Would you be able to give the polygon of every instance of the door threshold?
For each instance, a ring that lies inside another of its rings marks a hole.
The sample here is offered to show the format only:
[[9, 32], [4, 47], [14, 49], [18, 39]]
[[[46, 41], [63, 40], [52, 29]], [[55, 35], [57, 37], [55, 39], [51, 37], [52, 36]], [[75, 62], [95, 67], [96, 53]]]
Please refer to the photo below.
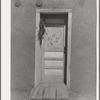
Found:
[[30, 100], [69, 100], [69, 94], [68, 89], [66, 85], [62, 83], [63, 84], [39, 84], [34, 90], [33, 88], [30, 96]]

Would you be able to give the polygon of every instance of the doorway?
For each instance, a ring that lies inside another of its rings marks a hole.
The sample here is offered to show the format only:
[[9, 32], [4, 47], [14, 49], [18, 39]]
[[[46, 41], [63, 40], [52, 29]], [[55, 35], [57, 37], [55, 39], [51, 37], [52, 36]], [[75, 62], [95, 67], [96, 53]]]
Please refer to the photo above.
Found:
[[67, 83], [65, 79], [66, 75], [66, 66], [67, 62], [66, 61], [68, 60], [65, 60], [67, 56], [66, 50], [65, 49], [67, 45], [67, 39], [66, 41], [67, 33], [68, 16], [68, 14], [40, 14], [40, 19], [41, 17], [42, 22], [45, 27], [46, 35], [45, 33], [42, 46], [43, 50], [43, 56], [42, 54], [43, 60], [42, 77], [42, 83]]
[[[67, 85], [70, 89], [70, 70], [69, 65], [70, 67], [70, 57], [71, 35], [71, 20], [72, 12], [71, 14], [70, 10], [53, 10], [55, 11], [48, 10], [44, 9], [46, 10], [40, 9], [42, 10], [37, 10], [36, 17], [36, 44], [35, 66], [35, 85], [38, 85], [40, 83], [63, 83]], [[39, 25], [41, 20], [43, 21], [45, 27], [45, 31], [46, 31], [43, 37], [42, 44], [41, 46], [40, 46], [38, 38]]]

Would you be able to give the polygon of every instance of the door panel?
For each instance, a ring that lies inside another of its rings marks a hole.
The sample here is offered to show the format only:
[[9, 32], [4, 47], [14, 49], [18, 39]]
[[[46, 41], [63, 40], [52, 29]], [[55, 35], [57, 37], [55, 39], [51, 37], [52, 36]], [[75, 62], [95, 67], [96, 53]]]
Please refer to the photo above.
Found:
[[60, 26], [58, 27], [46, 27], [46, 31], [47, 33], [44, 38], [43, 41], [43, 48], [44, 50], [43, 57], [44, 61], [43, 59], [43, 65], [42, 78], [42, 82], [51, 83], [63, 83], [64, 81], [64, 54], [65, 38], [65, 28], [64, 26]]
[[63, 70], [60, 70], [56, 69], [58, 70], [50, 69], [45, 69], [44, 71], [45, 75], [62, 75], [63, 74]]
[[63, 69], [63, 66], [44, 66], [45, 69]]
[[63, 66], [63, 61], [50, 60], [45, 60], [45, 62], [44, 66], [51, 66], [53, 67], [56, 66], [54, 67]]
[[64, 39], [63, 41], [64, 36], [63, 32], [64, 34], [64, 29], [61, 27], [46, 27], [46, 32], [47, 34], [45, 36], [44, 42], [45, 41], [44, 45], [44, 49], [47, 51], [63, 51], [64, 43]]
[[58, 59], [59, 58], [63, 58], [63, 52], [45, 52], [44, 56], [47, 58], [54, 58]]

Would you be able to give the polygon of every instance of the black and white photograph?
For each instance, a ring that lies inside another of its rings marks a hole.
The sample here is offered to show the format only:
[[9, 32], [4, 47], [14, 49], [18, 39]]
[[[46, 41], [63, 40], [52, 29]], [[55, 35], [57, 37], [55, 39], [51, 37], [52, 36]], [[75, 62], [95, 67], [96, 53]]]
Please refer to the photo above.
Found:
[[[2, 49], [2, 53], [3, 57], [2, 64], [3, 66], [1, 72], [6, 78], [1, 78], [6, 80], [4, 85], [2, 82], [2, 87], [6, 88], [2, 93], [6, 93], [5, 91], [8, 90], [9, 91], [8, 95], [10, 96], [5, 95], [2, 100], [60, 100], [98, 100], [98, 75], [99, 71], [98, 58], [98, 42], [99, 38], [98, 27], [98, 1], [100, 0], [13, 0], [9, 0], [10, 4], [9, 9], [10, 13], [8, 14], [10, 20], [6, 21], [6, 17], [4, 18], [5, 22], [5, 28], [3, 28], [5, 31], [5, 35], [3, 34], [1, 38], [6, 46], [10, 46]], [[7, 25], [9, 25], [9, 29], [6, 28]], [[8, 89], [6, 87], [6, 84], [8, 84]], [[5, 4], [5, 8], [6, 6], [8, 4]], [[7, 12], [4, 14], [7, 15]], [[8, 56], [8, 61], [7, 59]]]

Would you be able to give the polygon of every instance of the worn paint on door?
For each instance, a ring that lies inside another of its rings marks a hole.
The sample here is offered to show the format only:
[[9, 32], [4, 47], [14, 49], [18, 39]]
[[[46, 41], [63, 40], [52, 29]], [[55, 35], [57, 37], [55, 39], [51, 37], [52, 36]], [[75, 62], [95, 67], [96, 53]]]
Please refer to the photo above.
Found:
[[65, 58], [64, 54], [65, 40], [65, 26], [56, 26], [52, 27], [46, 27], [46, 33], [43, 40], [43, 53], [42, 57], [43, 56], [42, 77], [42, 82], [45, 83], [64, 83], [64, 56]]

